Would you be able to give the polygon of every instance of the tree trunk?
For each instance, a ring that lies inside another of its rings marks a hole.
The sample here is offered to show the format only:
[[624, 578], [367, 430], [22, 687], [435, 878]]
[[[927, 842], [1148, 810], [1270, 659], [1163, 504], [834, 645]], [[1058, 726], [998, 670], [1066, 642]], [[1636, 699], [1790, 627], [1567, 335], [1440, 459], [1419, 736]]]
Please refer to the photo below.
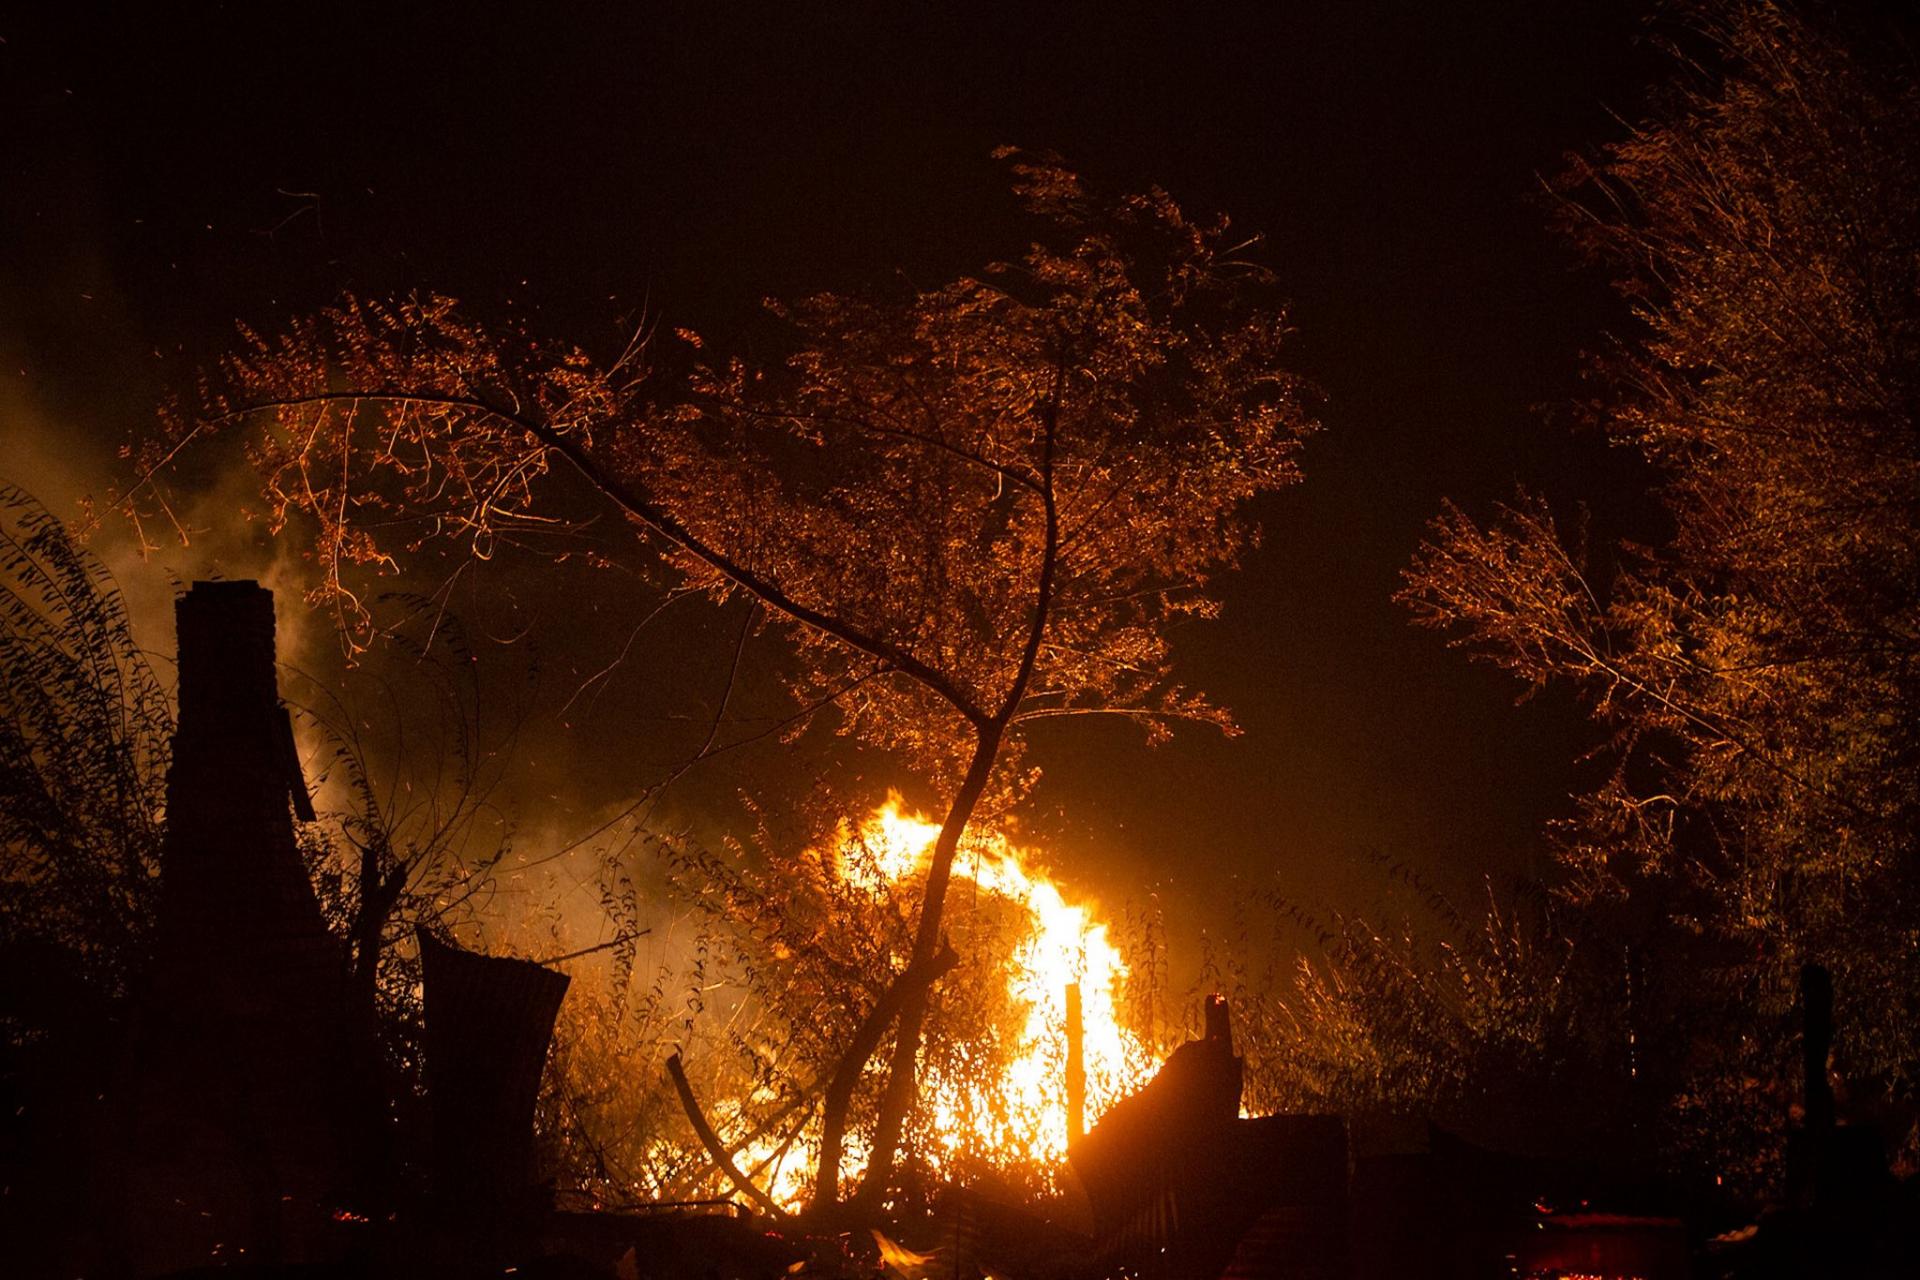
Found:
[[[838, 1193], [838, 1171], [843, 1151], [846, 1118], [854, 1092], [865, 1066], [876, 1051], [885, 1032], [911, 997], [920, 994], [958, 963], [958, 955], [946, 944], [928, 965], [912, 964], [895, 978], [863, 1020], [837, 1064], [823, 1096], [820, 1160], [811, 1207], [816, 1213], [836, 1203]], [[822, 1176], [831, 1167], [832, 1179]]]
[[[917, 1059], [931, 985], [911, 991], [901, 1008], [886, 1088], [880, 1102], [869, 1166], [854, 1199], [865, 1204], [875, 1202], [887, 1187], [904, 1121], [914, 1102], [917, 1090]], [[969, 768], [945, 816], [931, 862], [915, 945], [914, 962], [933, 956], [940, 940], [945, 899], [959, 842], [989, 781], [1003, 739], [1004, 727], [998, 723], [980, 732]]]

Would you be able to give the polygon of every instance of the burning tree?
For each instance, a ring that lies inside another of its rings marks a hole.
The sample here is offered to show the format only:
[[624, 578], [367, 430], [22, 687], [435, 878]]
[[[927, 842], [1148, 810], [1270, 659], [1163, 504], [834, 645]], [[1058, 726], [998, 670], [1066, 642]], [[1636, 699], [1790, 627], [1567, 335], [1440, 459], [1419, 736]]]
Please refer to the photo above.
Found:
[[[1885, 1108], [1913, 1142], [1919, 1048], [1909, 995], [1920, 954], [1920, 894], [1914, 834], [1920, 815], [1920, 743], [1910, 709], [1920, 695], [1920, 453], [1914, 388], [1920, 381], [1920, 99], [1910, 54], [1866, 54], [1776, 4], [1735, 0], [1693, 10], [1703, 52], [1665, 93], [1658, 116], [1573, 174], [1567, 215], [1574, 237], [1614, 270], [1640, 324], [1638, 340], [1602, 361], [1601, 427], [1657, 471], [1670, 534], [1656, 547], [1623, 547], [1608, 561], [1561, 531], [1545, 501], [1527, 494], [1483, 524], [1450, 507], [1410, 572], [1406, 596], [1418, 616], [1534, 686], [1561, 679], [1583, 690], [1610, 737], [1614, 767], [1559, 830], [1572, 896], [1626, 926], [1638, 966], [1673, 979], [1638, 998], [1662, 1001], [1681, 1032], [1662, 1063], [1646, 1055], [1728, 1180], [1753, 1173], [1754, 1131], [1778, 1131], [1791, 1091], [1795, 974], [1807, 959], [1836, 967], [1849, 1031], [1841, 1065], [1861, 1105]], [[1718, 1024], [1720, 1050], [1701, 1061], [1702, 1023]]]
[[1254, 540], [1247, 500], [1298, 479], [1294, 455], [1313, 425], [1279, 356], [1289, 328], [1269, 278], [1216, 221], [1191, 220], [1162, 192], [1099, 200], [1057, 162], [1010, 153], [1018, 194], [1043, 235], [1020, 259], [930, 290], [864, 298], [825, 294], [773, 308], [791, 340], [784, 363], [711, 358], [692, 332], [667, 354], [637, 342], [608, 364], [518, 326], [485, 327], [446, 299], [347, 300], [272, 337], [249, 333], [196, 403], [145, 448], [128, 506], [137, 519], [165, 509], [167, 469], [189, 441], [223, 427], [242, 426], [277, 530], [297, 514], [311, 519], [317, 590], [357, 644], [371, 625], [354, 583], [433, 543], [485, 558], [509, 546], [540, 551], [612, 510], [678, 586], [748, 603], [748, 625], [777, 628], [800, 659], [791, 681], [798, 725], [832, 707], [841, 731], [889, 751], [943, 788], [946, 802], [909, 948], [861, 1017], [827, 1082], [815, 1202], [835, 1203], [848, 1106], [891, 1031], [893, 1047], [862, 1196], [880, 1193], [911, 1104], [928, 989], [944, 970], [941, 939], [952, 864], [975, 808], [1014, 797], [1031, 777], [1017, 768], [1022, 729], [1038, 719], [1099, 714], [1130, 718], [1154, 741], [1183, 719], [1232, 729], [1226, 713], [1173, 680], [1169, 629], [1215, 609], [1207, 584]]

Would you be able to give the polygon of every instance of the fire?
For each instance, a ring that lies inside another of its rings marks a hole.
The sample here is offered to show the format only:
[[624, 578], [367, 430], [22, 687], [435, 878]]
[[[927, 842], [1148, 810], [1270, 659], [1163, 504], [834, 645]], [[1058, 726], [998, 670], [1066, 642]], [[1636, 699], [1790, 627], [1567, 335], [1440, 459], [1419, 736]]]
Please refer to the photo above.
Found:
[[[1156, 1065], [1146, 1046], [1120, 1023], [1116, 1005], [1129, 968], [1090, 904], [1069, 901], [1058, 885], [1036, 866], [1033, 851], [1019, 847], [1002, 832], [970, 833], [953, 866], [954, 889], [966, 882], [1024, 915], [1024, 930], [1004, 970], [1005, 996], [1011, 1009], [1021, 1012], [1019, 1033], [998, 1077], [961, 1079], [932, 1065], [922, 1083], [922, 1103], [931, 1149], [924, 1153], [937, 1170], [972, 1155], [996, 1165], [1054, 1170], [1064, 1161], [1068, 1141], [1066, 991], [1077, 983], [1081, 994], [1087, 1123], [1092, 1123], [1107, 1107], [1146, 1082]], [[900, 797], [892, 796], [844, 843], [839, 866], [849, 880], [901, 885], [926, 868], [938, 835], [939, 825], [904, 810]]]
[[[923, 1062], [914, 1138], [919, 1152], [936, 1173], [964, 1178], [983, 1169], [1052, 1185], [1065, 1160], [1068, 1140], [1066, 1003], [1069, 984], [1080, 986], [1086, 1124], [1148, 1080], [1158, 1064], [1146, 1045], [1120, 1023], [1117, 1005], [1130, 969], [1090, 903], [1072, 901], [1037, 864], [1034, 850], [1019, 847], [1005, 833], [969, 831], [952, 869], [948, 920], [964, 911], [959, 894], [968, 886], [981, 896], [969, 904], [995, 907], [995, 954], [965, 957], [979, 966], [968, 976], [988, 983], [989, 1001], [1004, 992], [1000, 1027], [1015, 1026], [1010, 1044], [1002, 1032], [986, 1071], [977, 1060], [960, 1069], [936, 1059]], [[929, 864], [940, 826], [908, 810], [895, 794], [863, 821], [844, 825], [833, 848], [823, 854], [832, 873], [852, 890], [877, 896], [910, 887]], [[781, 1205], [796, 1209], [808, 1199], [817, 1153], [817, 1131], [812, 1127], [782, 1140], [776, 1133], [751, 1138], [734, 1151], [737, 1167]], [[722, 1130], [749, 1127], [749, 1115], [781, 1101], [773, 1092], [758, 1090], [716, 1106], [713, 1118]], [[861, 1134], [848, 1133], [842, 1164], [843, 1189], [864, 1174], [869, 1154]]]

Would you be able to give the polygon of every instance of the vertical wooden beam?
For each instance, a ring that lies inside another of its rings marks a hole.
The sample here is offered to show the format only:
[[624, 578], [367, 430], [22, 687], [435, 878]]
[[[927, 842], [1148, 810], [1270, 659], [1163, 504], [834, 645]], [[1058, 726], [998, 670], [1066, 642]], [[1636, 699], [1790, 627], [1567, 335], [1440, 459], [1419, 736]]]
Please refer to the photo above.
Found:
[[1085, 1101], [1086, 1087], [1084, 1057], [1084, 1035], [1081, 990], [1079, 984], [1073, 983], [1066, 987], [1066, 1027], [1067, 1047], [1066, 1080], [1067, 1133], [1069, 1143], [1077, 1142], [1085, 1134]]

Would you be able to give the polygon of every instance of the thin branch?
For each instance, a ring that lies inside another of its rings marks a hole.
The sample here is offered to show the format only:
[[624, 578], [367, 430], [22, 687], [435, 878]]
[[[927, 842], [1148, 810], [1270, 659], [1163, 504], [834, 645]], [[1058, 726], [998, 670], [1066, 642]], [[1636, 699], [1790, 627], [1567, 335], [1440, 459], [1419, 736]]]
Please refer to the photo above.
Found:
[[578, 959], [620, 946], [652, 933], [651, 928], [625, 933], [607, 941], [569, 953], [539, 960], [534, 962], [543, 965], [551, 965]]
[[791, 1216], [740, 1171], [701, 1110], [677, 1052], [667, 1057], [666, 1068], [690, 1123], [715, 1166], [743, 1194], [777, 1220], [786, 1221]]
[[323, 392], [304, 396], [262, 401], [212, 421], [220, 421], [262, 412], [332, 403], [378, 403], [462, 410], [489, 416], [522, 431], [564, 458], [587, 483], [638, 523], [689, 554], [772, 609], [883, 662], [918, 681], [978, 727], [990, 718], [945, 675], [898, 645], [793, 598], [784, 589], [704, 541], [672, 514], [605, 471], [578, 443], [551, 426], [470, 396], [444, 396], [372, 392]]

